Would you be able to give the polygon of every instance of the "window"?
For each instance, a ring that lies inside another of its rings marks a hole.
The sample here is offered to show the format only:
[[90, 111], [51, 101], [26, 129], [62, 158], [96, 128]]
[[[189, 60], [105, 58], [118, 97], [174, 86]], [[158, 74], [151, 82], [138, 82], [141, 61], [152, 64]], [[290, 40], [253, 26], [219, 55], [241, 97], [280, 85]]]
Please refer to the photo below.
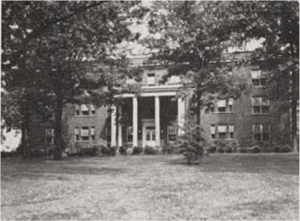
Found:
[[270, 139], [270, 125], [260, 124], [255, 124], [252, 129], [253, 131], [253, 140], [256, 141], [269, 141]]
[[79, 129], [77, 126], [75, 129], [75, 141], [79, 141], [80, 140], [79, 133]]
[[84, 127], [78, 128], [80, 127], [75, 127], [75, 141], [88, 141], [93, 140], [91, 141], [95, 140], [96, 131], [95, 127], [91, 126], [93, 127]]
[[219, 125], [218, 128], [218, 138], [221, 139], [226, 139], [227, 137], [227, 126], [225, 125]]
[[95, 108], [93, 104], [90, 105], [91, 115], [95, 115]]
[[252, 97], [252, 101], [253, 113], [256, 114], [264, 114], [269, 113], [269, 103], [270, 103], [268, 98], [264, 97]]
[[95, 127], [91, 127], [90, 132], [91, 136], [91, 140], [93, 140], [94, 142], [95, 138]]
[[265, 86], [267, 82], [267, 77], [266, 73], [262, 73], [261, 70], [257, 69], [254, 69], [251, 71], [252, 81], [253, 86]]
[[82, 127], [81, 129], [81, 133], [80, 136], [81, 134], [81, 139], [82, 141], [86, 141], [89, 140], [89, 127]]
[[234, 99], [230, 98], [226, 100], [225, 99], [221, 100], [218, 100], [217, 103], [217, 112], [220, 113], [224, 113], [233, 112], [233, 100]]
[[85, 104], [81, 104], [80, 108], [81, 106], [81, 115], [85, 115], [85, 116], [89, 115], [89, 109], [87, 105]]
[[212, 124], [210, 128], [211, 138], [212, 139], [234, 139], [234, 125], [220, 125], [216, 126], [215, 124]]
[[232, 139], [234, 138], [234, 125], [229, 125], [229, 138]]
[[127, 129], [127, 142], [133, 142], [133, 127], [131, 126], [130, 125]]
[[155, 85], [155, 73], [148, 73], [147, 76], [147, 84], [150, 85]]
[[90, 104], [92, 105], [80, 104], [82, 105], [75, 104], [75, 116], [84, 116], [95, 115], [95, 109], [94, 105]]
[[168, 141], [176, 141], [177, 131], [177, 127], [175, 126], [168, 126]]
[[46, 128], [45, 131], [45, 143], [48, 144], [53, 144], [54, 142], [54, 129], [52, 128]]
[[210, 128], [211, 134], [211, 139], [216, 139], [216, 128], [214, 124], [212, 124]]

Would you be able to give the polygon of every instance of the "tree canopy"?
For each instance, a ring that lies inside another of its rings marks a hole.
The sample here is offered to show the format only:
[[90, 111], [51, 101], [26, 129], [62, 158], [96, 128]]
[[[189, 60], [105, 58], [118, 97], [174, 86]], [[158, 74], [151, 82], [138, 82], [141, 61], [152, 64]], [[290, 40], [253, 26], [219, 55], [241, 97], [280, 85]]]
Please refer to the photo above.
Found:
[[[93, 2], [87, 1], [65, 2], [50, 1], [42, 2], [2, 2], [2, 86], [8, 93], [18, 90], [22, 90], [29, 95], [28, 90], [34, 90], [38, 92], [40, 99], [44, 106], [48, 106], [54, 111], [55, 119], [55, 141], [56, 151], [55, 158], [59, 159], [63, 148], [62, 127], [62, 112], [65, 103], [76, 102], [75, 98], [88, 91], [93, 93], [95, 100], [105, 102], [106, 100], [98, 97], [106, 92], [101, 88], [112, 83], [113, 75], [117, 73], [127, 74], [125, 55], [118, 51], [117, 45], [124, 40], [128, 41], [135, 39], [128, 28], [131, 23], [131, 19], [142, 16], [143, 9], [138, 2], [121, 2], [117, 1], [111, 2]], [[92, 62], [99, 65], [91, 65]]]

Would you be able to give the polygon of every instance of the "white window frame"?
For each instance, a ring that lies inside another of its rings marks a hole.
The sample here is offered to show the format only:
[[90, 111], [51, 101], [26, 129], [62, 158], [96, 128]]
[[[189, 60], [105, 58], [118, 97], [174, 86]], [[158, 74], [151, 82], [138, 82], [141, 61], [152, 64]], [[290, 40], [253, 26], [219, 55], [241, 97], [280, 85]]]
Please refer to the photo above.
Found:
[[[226, 99], [216, 100], [216, 105], [215, 103], [216, 109], [218, 111], [213, 111], [216, 113], [233, 113], [233, 98], [230, 98]], [[219, 108], [225, 108], [225, 111], [219, 111]]]
[[148, 86], [152, 86], [155, 85], [155, 81], [156, 81], [155, 77], [156, 77], [155, 73], [148, 73], [147, 76], [147, 84]]
[[[178, 135], [177, 130], [178, 130], [177, 126], [168, 126], [167, 129], [167, 138], [168, 142], [175, 142], [177, 139], [177, 133]], [[175, 134], [175, 140], [170, 140], [170, 135], [174, 136]]]
[[[256, 97], [252, 97], [252, 113], [255, 114], [269, 114], [270, 112], [270, 99], [264, 96], [254, 96]], [[268, 107], [268, 112], [263, 112], [263, 107]], [[259, 112], [255, 112], [255, 107], [259, 107]], [[263, 99], [266, 99], [267, 102], [265, 103], [264, 104]], [[259, 103], [256, 103], [257, 102]]]
[[[270, 124], [253, 124], [252, 127], [252, 138], [254, 142], [264, 141], [267, 142], [271, 140], [271, 131]], [[264, 128], [267, 128], [268, 133], [265, 134], [268, 134], [268, 139], [263, 139], [264, 137]], [[259, 126], [259, 133], [254, 133], [254, 130], [256, 126]], [[260, 140], [256, 140], [255, 138], [255, 134], [259, 134], [260, 136]]]
[[[265, 82], [263, 85], [262, 80], [266, 80], [268, 78], [267, 74], [262, 72], [259, 68], [256, 69], [252, 69], [251, 71], [251, 75], [252, 83], [253, 87], [262, 87], [266, 85]], [[258, 84], [256, 85], [252, 82], [255, 80], [259, 81], [258, 82]]]

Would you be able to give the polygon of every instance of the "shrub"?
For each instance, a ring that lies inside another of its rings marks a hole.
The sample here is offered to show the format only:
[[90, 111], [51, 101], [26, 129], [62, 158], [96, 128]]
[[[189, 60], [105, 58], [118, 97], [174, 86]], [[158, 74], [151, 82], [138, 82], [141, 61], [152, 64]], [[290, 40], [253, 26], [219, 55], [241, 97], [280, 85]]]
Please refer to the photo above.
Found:
[[225, 152], [228, 153], [232, 153], [233, 152], [233, 148], [231, 146], [227, 146], [225, 149]]
[[218, 150], [219, 153], [224, 153], [224, 148], [223, 147], [219, 147]]
[[215, 144], [212, 144], [209, 148], [209, 153], [215, 153], [217, 150], [217, 148]]
[[239, 148], [239, 152], [242, 153], [247, 153], [247, 149], [245, 148]]
[[173, 153], [173, 152], [175, 148], [172, 148], [174, 147], [170, 145], [172, 144], [167, 144], [163, 146], [163, 150], [162, 150], [165, 155], [165, 153], [169, 154]]
[[135, 146], [134, 148], [133, 146], [132, 155], [136, 155], [140, 154], [143, 150], [143, 149], [144, 148], [140, 147]]
[[122, 155], [127, 155], [127, 148], [128, 150], [127, 146], [120, 146], [118, 151], [120, 151], [118, 152]]
[[114, 156], [116, 155], [116, 152], [117, 148], [113, 146], [112, 147], [108, 147], [103, 145], [100, 145], [99, 148], [101, 150], [101, 154], [103, 155]]
[[257, 145], [253, 145], [255, 146], [251, 147], [251, 152], [253, 153], [257, 153], [261, 152], [261, 148]]
[[282, 152], [287, 153], [287, 152], [291, 152], [292, 150], [291, 146], [289, 144], [285, 144], [284, 146], [283, 144], [282, 151]]
[[144, 154], [150, 155], [154, 155], [155, 153], [155, 149], [154, 148], [150, 146], [146, 146], [144, 149]]
[[274, 152], [279, 153], [280, 152], [280, 148], [277, 144], [274, 148]]

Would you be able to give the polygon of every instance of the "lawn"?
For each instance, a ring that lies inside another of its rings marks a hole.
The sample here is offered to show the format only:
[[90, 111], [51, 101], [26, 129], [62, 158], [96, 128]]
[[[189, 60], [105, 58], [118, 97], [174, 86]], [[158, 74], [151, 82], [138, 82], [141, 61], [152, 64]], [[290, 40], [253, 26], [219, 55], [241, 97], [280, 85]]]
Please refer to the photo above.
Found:
[[1, 165], [1, 220], [146, 220], [269, 220], [299, 220], [299, 157], [295, 154], [276, 154], [217, 154], [208, 156], [199, 164], [187, 165], [183, 157], [179, 155], [97, 157], [85, 158], [66, 158], [62, 161], [56, 162], [49, 160], [44, 161], [40, 160], [24, 161], [20, 159], [2, 159]]

